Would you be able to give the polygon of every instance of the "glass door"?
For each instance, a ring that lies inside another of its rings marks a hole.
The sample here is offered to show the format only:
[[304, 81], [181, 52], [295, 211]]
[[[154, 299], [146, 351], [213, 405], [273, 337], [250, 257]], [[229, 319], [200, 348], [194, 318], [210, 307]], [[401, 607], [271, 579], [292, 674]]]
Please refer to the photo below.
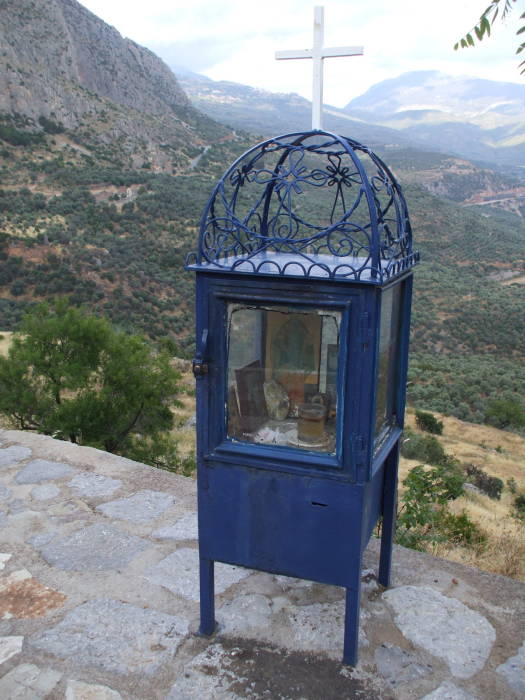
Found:
[[258, 304], [227, 303], [227, 326], [226, 433], [229, 440], [295, 448], [334, 455], [336, 448], [336, 426], [338, 406], [337, 385], [341, 313], [330, 309]]

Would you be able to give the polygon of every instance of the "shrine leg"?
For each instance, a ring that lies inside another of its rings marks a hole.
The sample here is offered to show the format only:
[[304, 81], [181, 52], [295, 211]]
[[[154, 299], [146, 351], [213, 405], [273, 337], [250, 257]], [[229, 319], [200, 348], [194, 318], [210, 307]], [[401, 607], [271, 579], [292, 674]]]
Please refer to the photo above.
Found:
[[347, 587], [346, 592], [345, 626], [344, 637], [343, 664], [353, 666], [357, 665], [358, 655], [359, 623], [360, 619], [360, 597], [361, 575], [361, 566], [360, 563], [356, 570], [356, 579], [353, 586]]
[[385, 461], [385, 469], [383, 491], [383, 514], [380, 555], [378, 582], [387, 588], [390, 584], [390, 580], [393, 540], [395, 534], [396, 512], [397, 478], [399, 454], [399, 440], [391, 451]]
[[200, 558], [200, 623], [199, 634], [209, 636], [213, 634], [216, 628], [214, 598], [214, 561], [209, 559]]

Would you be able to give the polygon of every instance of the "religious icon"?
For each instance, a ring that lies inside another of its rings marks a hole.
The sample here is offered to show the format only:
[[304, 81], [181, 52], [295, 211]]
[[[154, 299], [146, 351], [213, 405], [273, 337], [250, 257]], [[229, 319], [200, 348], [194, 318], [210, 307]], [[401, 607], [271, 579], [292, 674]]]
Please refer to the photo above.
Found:
[[271, 419], [283, 421], [287, 418], [290, 406], [289, 396], [283, 386], [273, 379], [264, 383], [264, 392], [268, 414]]
[[272, 311], [268, 313], [267, 330], [267, 344], [268, 370], [273, 378], [277, 380], [286, 390], [290, 400], [292, 413], [297, 416], [297, 406], [305, 401], [305, 384], [314, 384], [317, 391], [318, 383], [318, 374], [321, 331], [321, 316], [311, 313], [295, 313]]

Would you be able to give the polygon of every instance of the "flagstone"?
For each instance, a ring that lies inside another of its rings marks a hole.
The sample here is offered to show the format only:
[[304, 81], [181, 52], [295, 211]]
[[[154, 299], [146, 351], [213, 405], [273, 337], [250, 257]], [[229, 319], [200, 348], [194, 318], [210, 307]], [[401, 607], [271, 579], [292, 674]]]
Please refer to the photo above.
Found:
[[145, 523], [160, 516], [168, 507], [172, 505], [175, 499], [169, 494], [162, 492], [146, 490], [135, 493], [129, 497], [112, 501], [98, 506], [97, 510], [101, 512], [108, 517], [125, 520], [136, 524]]
[[65, 700], [119, 700], [123, 697], [118, 692], [106, 686], [101, 685], [89, 684], [82, 682], [69, 680], [66, 689]]
[[151, 674], [164, 664], [169, 662], [188, 632], [188, 621], [181, 617], [106, 598], [91, 600], [68, 613], [65, 618], [54, 627], [45, 631], [29, 643], [34, 648], [62, 659], [70, 659], [80, 666], [89, 666], [108, 672], [120, 674], [142, 673]]
[[99, 523], [80, 529], [59, 539], [55, 537], [48, 542], [48, 533], [43, 533], [42, 539], [33, 538], [31, 542], [49, 564], [65, 570], [118, 570], [125, 566], [138, 554], [148, 548], [148, 543], [140, 538], [123, 532], [108, 524]]
[[19, 484], [26, 484], [39, 483], [65, 477], [75, 472], [75, 469], [65, 463], [52, 461], [43, 459], [36, 459], [25, 466], [15, 477], [15, 482]]
[[17, 445], [1, 449], [0, 450], [0, 467], [8, 467], [14, 465], [19, 462], [30, 457], [33, 454], [31, 449], [20, 445]]
[[[160, 585], [177, 594], [194, 601], [199, 601], [199, 555], [197, 549], [182, 548], [169, 555], [145, 573], [145, 578], [151, 582]], [[251, 574], [251, 570], [220, 563], [215, 563], [215, 594], [224, 592], [228, 588]]]
[[525, 698], [525, 641], [524, 641], [517, 653], [511, 657], [504, 663], [497, 667], [496, 671], [504, 677], [510, 687], [514, 689], [517, 693], [522, 694]]
[[5, 636], [0, 638], [0, 665], [15, 655], [21, 652], [24, 638], [23, 636]]
[[197, 513], [188, 513], [174, 523], [155, 530], [152, 534], [153, 537], [160, 539], [171, 539], [176, 541], [189, 540], [196, 540], [198, 537], [198, 524]]
[[41, 669], [33, 664], [22, 664], [9, 671], [0, 681], [0, 697], [12, 700], [43, 700], [55, 687], [59, 683], [62, 674], [51, 669]]
[[423, 700], [478, 700], [475, 696], [468, 692], [460, 688], [451, 682], [449, 681], [445, 681], [431, 693], [424, 696]]
[[110, 496], [121, 487], [123, 481], [94, 473], [83, 473], [75, 476], [67, 485], [76, 490], [80, 496], [93, 498], [98, 497]]
[[455, 677], [466, 679], [472, 676], [483, 668], [490, 654], [496, 635], [493, 627], [481, 614], [471, 609], [456, 599], [444, 595], [432, 588], [425, 586], [403, 586], [385, 591], [383, 598], [393, 608], [395, 615], [395, 623], [405, 637], [413, 643], [445, 661]]
[[60, 493], [60, 489], [56, 485], [52, 484], [43, 484], [34, 487], [31, 492], [31, 495], [35, 500], [42, 501], [51, 499], [55, 497]]

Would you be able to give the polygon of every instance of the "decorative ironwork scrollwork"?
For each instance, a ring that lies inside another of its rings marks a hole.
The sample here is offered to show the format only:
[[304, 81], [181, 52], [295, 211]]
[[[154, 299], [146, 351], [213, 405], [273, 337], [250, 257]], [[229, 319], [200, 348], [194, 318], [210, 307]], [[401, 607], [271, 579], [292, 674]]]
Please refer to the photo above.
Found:
[[352, 140], [323, 131], [312, 131], [285, 135], [259, 144], [240, 157], [226, 172], [216, 185], [203, 216], [197, 253], [188, 261], [193, 267], [265, 274], [363, 280], [380, 283], [406, 270], [417, 262], [419, 254], [412, 252], [412, 237], [405, 199], [394, 177], [382, 160], [366, 147]]

